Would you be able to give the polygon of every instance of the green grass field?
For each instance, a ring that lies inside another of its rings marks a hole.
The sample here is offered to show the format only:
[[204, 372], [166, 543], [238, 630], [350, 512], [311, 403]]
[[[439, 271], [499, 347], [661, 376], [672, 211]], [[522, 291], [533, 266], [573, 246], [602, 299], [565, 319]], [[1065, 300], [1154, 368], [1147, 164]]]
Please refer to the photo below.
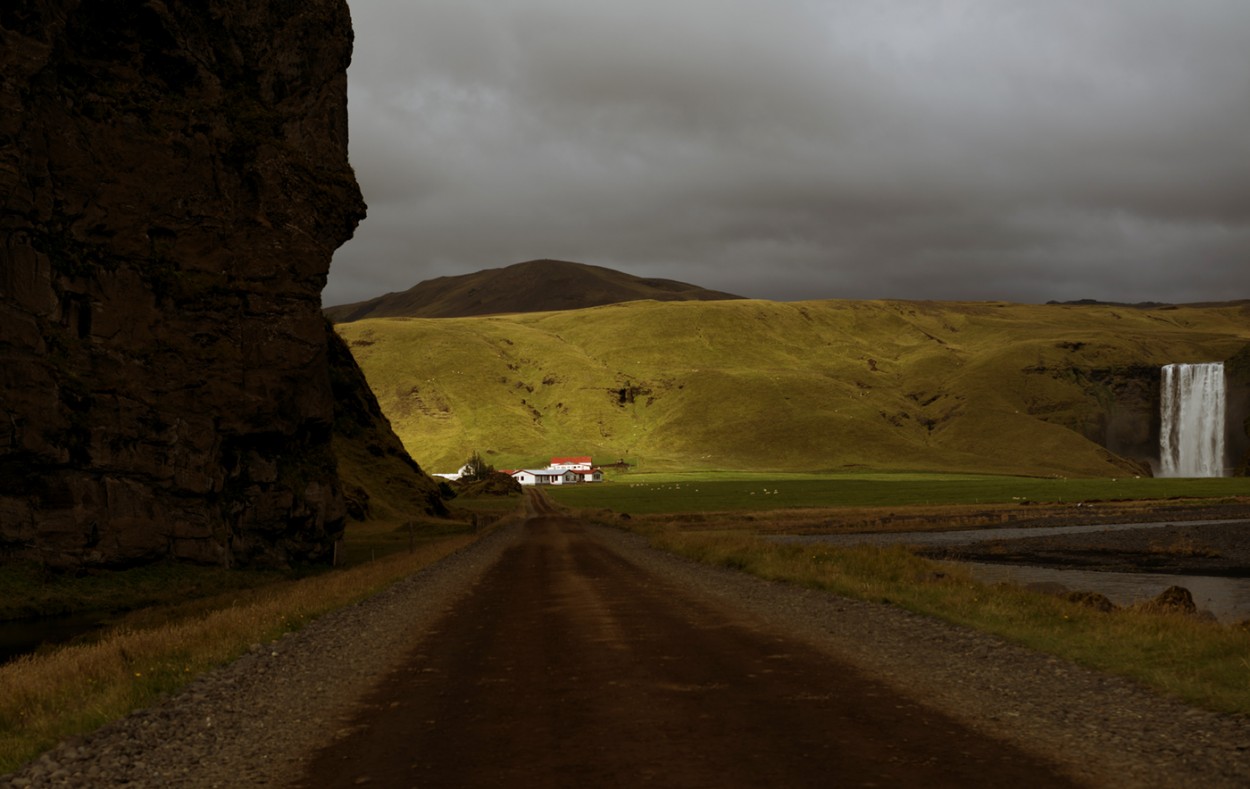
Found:
[[773, 510], [793, 508], [892, 507], [923, 505], [1042, 503], [1068, 503], [1143, 499], [1250, 497], [1250, 478], [1176, 479], [1134, 478], [1038, 478], [980, 475], [917, 474], [789, 475], [738, 473], [710, 474], [623, 474], [601, 484], [547, 487], [543, 490], [562, 505], [578, 508], [604, 508], [628, 514], [642, 514]]

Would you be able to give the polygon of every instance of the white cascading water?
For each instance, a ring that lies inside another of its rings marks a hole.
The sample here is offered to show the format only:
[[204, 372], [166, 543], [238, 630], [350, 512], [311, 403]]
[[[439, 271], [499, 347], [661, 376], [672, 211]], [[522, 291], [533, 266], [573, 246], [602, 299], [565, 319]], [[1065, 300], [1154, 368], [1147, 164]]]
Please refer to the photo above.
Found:
[[1161, 477], [1219, 477], [1224, 475], [1225, 397], [1224, 366], [1222, 362], [1197, 364], [1170, 364], [1162, 368], [1160, 448]]

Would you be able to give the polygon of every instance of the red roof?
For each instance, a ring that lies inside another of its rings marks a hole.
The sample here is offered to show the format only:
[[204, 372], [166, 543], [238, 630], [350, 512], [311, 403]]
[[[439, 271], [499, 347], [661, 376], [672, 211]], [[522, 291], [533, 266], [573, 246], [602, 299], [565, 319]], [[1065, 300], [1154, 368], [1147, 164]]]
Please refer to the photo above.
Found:
[[550, 460], [552, 465], [567, 464], [586, 464], [588, 465], [592, 463], [592, 458], [589, 456], [579, 456], [575, 457], [554, 457]]

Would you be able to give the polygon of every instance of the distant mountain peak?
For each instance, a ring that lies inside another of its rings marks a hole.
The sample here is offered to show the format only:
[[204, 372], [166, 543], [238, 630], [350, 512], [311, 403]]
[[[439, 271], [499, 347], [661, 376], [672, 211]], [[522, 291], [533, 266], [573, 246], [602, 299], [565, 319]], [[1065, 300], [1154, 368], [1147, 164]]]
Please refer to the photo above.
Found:
[[407, 290], [352, 304], [328, 307], [323, 311], [334, 323], [345, 323], [367, 318], [388, 317], [462, 317], [495, 314], [570, 310], [640, 300], [674, 301], [687, 300], [705, 301], [738, 299], [742, 297], [668, 279], [638, 277], [608, 268], [561, 260], [538, 259], [464, 275], [441, 277], [424, 281]]

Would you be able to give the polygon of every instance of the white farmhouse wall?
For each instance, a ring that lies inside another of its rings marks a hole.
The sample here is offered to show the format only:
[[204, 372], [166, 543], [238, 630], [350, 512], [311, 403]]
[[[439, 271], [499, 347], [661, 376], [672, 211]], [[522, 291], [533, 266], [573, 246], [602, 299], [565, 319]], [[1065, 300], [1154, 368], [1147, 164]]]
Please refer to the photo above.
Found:
[[522, 485], [551, 485], [574, 484], [578, 481], [578, 475], [572, 471], [557, 469], [545, 469], [539, 470], [527, 469], [515, 472], [512, 476]]

